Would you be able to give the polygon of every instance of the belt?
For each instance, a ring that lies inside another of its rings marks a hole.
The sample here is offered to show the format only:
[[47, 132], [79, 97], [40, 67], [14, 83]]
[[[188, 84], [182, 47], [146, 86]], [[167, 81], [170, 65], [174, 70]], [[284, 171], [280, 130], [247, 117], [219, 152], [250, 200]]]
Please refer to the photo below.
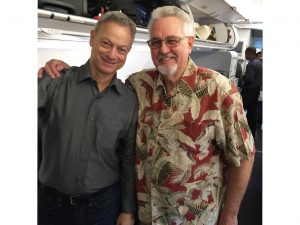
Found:
[[105, 194], [106, 190], [116, 185], [119, 185], [119, 183], [115, 183], [115, 184], [105, 187], [96, 192], [92, 193], [79, 194], [73, 195], [67, 195], [62, 193], [51, 187], [41, 184], [40, 186], [40, 190], [47, 195], [58, 200], [59, 202], [64, 203], [70, 205], [76, 205], [81, 204], [88, 203], [101, 195]]

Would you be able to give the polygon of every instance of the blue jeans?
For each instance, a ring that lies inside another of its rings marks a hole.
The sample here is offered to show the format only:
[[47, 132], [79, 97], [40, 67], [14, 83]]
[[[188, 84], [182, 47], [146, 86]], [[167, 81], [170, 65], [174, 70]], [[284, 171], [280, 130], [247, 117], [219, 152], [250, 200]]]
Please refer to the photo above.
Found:
[[120, 188], [120, 184], [118, 183], [106, 187], [95, 193], [91, 194], [76, 195], [71, 197], [60, 193], [53, 189], [42, 185], [40, 186], [38, 196], [38, 225], [115, 225], [118, 216], [120, 212], [121, 203]]

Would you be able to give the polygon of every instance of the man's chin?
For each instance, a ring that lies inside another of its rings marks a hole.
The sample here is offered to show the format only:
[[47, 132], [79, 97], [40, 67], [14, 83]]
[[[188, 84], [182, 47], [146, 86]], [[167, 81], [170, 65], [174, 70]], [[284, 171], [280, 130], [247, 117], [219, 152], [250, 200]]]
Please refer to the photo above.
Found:
[[166, 77], [173, 77], [176, 73], [177, 69], [177, 65], [176, 65], [169, 67], [164, 66], [160, 65], [158, 65], [157, 68], [161, 75], [165, 76]]
[[115, 74], [117, 70], [117, 68], [101, 67], [103, 68], [99, 68], [101, 72], [102, 73], [108, 75]]

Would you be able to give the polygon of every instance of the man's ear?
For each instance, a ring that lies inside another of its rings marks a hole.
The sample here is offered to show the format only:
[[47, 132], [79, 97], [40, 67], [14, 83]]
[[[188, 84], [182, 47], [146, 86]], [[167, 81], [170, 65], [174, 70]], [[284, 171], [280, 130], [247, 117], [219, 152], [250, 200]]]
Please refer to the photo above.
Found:
[[191, 54], [193, 47], [195, 39], [194, 36], [190, 36], [189, 35], [188, 40], [189, 54]]
[[91, 30], [90, 33], [90, 38], [89, 43], [91, 48], [94, 42], [95, 37], [96, 33], [95, 35], [95, 30]]

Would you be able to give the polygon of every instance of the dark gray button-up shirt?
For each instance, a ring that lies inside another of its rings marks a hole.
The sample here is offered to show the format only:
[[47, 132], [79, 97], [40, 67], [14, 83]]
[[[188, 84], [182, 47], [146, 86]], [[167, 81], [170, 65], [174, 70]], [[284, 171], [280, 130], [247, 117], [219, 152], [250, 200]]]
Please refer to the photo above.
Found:
[[39, 81], [38, 90], [38, 103], [39, 125], [42, 135], [42, 161], [39, 173], [39, 179], [42, 184], [52, 187], [67, 195], [91, 193], [121, 180], [122, 207], [124, 212], [134, 212], [136, 195], [135, 188], [135, 142], [138, 105], [137, 98], [134, 92], [125, 86], [116, 76], [104, 92], [99, 92], [96, 81], [91, 78], [88, 62], [80, 67], [72, 67], [62, 74], [61, 77], [53, 80], [46, 75]]

